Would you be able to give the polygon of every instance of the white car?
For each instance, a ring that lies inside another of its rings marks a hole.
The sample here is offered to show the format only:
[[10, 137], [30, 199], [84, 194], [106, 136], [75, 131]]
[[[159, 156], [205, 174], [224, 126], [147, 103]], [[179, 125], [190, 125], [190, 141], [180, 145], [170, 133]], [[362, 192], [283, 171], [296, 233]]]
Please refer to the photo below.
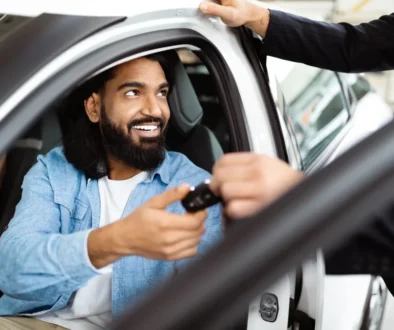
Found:
[[[30, 3], [15, 0], [0, 3], [0, 12], [6, 13], [0, 20], [0, 153], [7, 151], [7, 170], [2, 187], [0, 213], [0, 232], [8, 223], [19, 198], [21, 181], [39, 153], [45, 153], [61, 142], [62, 128], [60, 113], [62, 100], [82, 82], [101, 70], [146, 54], [163, 51], [172, 51], [174, 56], [175, 84], [170, 100], [172, 115], [168, 144], [170, 149], [182, 152], [198, 165], [208, 170], [223, 153], [238, 151], [252, 151], [282, 158], [295, 168], [310, 173], [322, 168], [351, 146], [391, 120], [392, 111], [360, 75], [345, 75], [256, 55], [260, 40], [244, 28], [228, 28], [218, 18], [204, 16], [197, 9], [200, 0], [142, 1], [136, 6], [132, 2], [114, 1], [109, 2], [37, 1]], [[251, 330], [283, 330], [287, 329], [322, 330], [377, 329], [382, 320], [387, 290], [381, 279], [374, 277], [326, 277], [323, 256], [319, 251], [298, 270], [288, 274], [264, 293], [256, 292], [256, 299], [250, 303], [248, 316], [240, 328]], [[266, 312], [262, 306], [268, 297], [274, 297], [277, 308]], [[299, 326], [295, 310], [301, 310], [309, 323]], [[357, 292], [345, 292], [344, 287], [349, 288], [349, 282], [357, 284]], [[344, 299], [338, 300], [338, 290]]]

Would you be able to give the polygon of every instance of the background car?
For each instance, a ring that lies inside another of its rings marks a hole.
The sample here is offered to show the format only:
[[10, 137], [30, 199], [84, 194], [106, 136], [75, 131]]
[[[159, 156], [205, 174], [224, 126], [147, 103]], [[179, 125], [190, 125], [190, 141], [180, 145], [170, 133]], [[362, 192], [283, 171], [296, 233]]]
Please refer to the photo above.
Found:
[[[74, 89], [99, 71], [145, 54], [163, 51], [169, 52], [176, 75], [174, 89], [169, 100], [172, 116], [168, 139], [168, 149], [182, 152], [200, 167], [211, 170], [214, 162], [227, 152], [250, 151], [281, 157], [295, 168], [311, 173], [325, 166], [355, 143], [388, 122], [392, 117], [390, 110], [359, 75], [344, 75], [277, 60], [258, 56], [259, 39], [245, 28], [233, 29], [226, 27], [218, 18], [202, 16], [197, 9], [198, 1], [171, 0], [167, 2], [147, 1], [126, 9], [119, 2], [101, 3], [94, 6], [82, 3], [77, 7], [36, 2], [33, 7], [20, 5], [17, 1], [7, 4], [10, 14], [3, 17], [1, 21], [3, 34], [0, 38], [0, 64], [2, 71], [0, 78], [0, 153], [7, 150], [7, 168], [0, 194], [0, 230], [6, 227], [20, 197], [20, 188], [23, 177], [35, 161], [38, 154], [43, 154], [61, 143], [62, 134], [73, 127], [65, 127], [62, 120]], [[366, 289], [352, 300], [330, 298], [322, 254], [310, 256], [301, 268], [288, 274], [264, 293], [256, 292], [256, 300], [250, 303], [248, 315], [238, 327], [252, 329], [283, 330], [291, 327], [296, 328], [294, 316], [297, 310], [303, 311], [315, 329], [342, 329], [332, 324], [338, 319], [332, 308], [343, 308], [350, 305], [357, 311], [354, 318], [347, 315], [353, 326], [360, 326], [376, 292], [383, 291], [376, 305], [384, 303], [387, 290], [379, 278], [366, 277], [358, 286]], [[274, 321], [260, 314], [261, 297], [267, 292], [277, 297], [280, 308]], [[338, 279], [331, 288], [340, 288], [343, 279]], [[379, 322], [382, 318], [382, 309], [375, 310]], [[370, 115], [371, 103], [374, 110], [373, 120]]]

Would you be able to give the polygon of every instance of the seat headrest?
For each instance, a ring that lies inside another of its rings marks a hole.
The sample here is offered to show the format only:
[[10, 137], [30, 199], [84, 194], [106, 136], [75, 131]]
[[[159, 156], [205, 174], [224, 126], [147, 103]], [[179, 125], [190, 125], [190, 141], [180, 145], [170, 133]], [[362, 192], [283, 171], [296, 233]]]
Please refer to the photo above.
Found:
[[170, 69], [173, 74], [173, 83], [172, 90], [169, 96], [169, 104], [171, 111], [171, 123], [181, 134], [186, 135], [201, 121], [203, 115], [203, 111], [188, 75], [176, 52], [177, 51], [168, 51], [166, 55], [170, 63]]

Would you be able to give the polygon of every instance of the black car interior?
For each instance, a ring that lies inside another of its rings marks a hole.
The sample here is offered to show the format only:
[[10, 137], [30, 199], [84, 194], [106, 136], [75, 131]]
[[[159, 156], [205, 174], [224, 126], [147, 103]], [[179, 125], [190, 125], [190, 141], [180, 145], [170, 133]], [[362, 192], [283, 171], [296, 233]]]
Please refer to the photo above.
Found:
[[[169, 99], [171, 114], [170, 127], [167, 137], [167, 146], [168, 150], [184, 153], [193, 163], [210, 172], [214, 164], [225, 152], [229, 151], [229, 138], [226, 129], [226, 122], [216, 94], [214, 80], [202, 63], [184, 65], [175, 51], [167, 54], [175, 72], [173, 89]], [[56, 146], [61, 145], [62, 132], [63, 128], [60, 123], [61, 109], [55, 106], [49, 111], [22, 137], [8, 150], [6, 171], [0, 193], [0, 234], [4, 230], [13, 216], [15, 208], [21, 197], [21, 186], [25, 175], [34, 163], [39, 154], [45, 154]]]

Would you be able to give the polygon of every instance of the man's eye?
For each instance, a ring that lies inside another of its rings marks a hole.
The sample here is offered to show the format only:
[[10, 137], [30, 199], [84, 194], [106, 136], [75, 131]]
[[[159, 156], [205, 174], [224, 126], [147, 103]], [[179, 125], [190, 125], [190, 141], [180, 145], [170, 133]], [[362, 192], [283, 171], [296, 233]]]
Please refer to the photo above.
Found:
[[159, 92], [159, 96], [164, 96], [165, 98], [168, 94], [168, 90], [162, 90]]
[[128, 91], [124, 94], [127, 96], [136, 96], [138, 92], [136, 91], [138, 90], [132, 90]]

